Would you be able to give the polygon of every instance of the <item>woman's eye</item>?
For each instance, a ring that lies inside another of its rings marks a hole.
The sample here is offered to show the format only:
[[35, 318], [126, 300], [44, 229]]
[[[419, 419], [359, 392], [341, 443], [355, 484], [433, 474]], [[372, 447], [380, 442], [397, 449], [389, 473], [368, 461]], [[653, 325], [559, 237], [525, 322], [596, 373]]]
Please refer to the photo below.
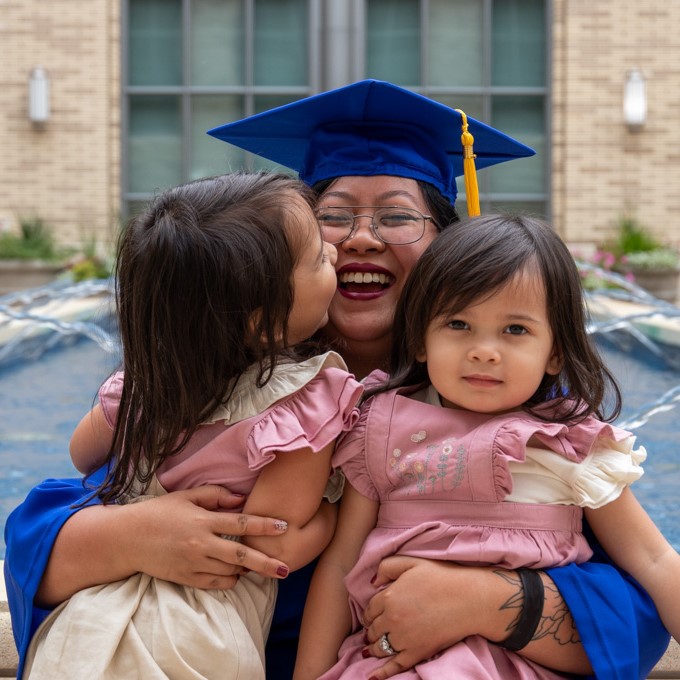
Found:
[[514, 324], [507, 327], [506, 332], [513, 335], [520, 335], [524, 334], [528, 332], [524, 326]]

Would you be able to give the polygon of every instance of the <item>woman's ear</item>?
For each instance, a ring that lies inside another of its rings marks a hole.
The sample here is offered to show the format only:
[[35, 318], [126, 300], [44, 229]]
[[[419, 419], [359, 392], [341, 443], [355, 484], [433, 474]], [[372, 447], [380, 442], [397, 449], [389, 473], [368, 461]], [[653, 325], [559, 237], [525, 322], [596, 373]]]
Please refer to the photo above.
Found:
[[417, 352], [415, 356], [415, 358], [418, 362], [425, 363], [426, 363], [427, 359], [426, 350], [423, 348]]

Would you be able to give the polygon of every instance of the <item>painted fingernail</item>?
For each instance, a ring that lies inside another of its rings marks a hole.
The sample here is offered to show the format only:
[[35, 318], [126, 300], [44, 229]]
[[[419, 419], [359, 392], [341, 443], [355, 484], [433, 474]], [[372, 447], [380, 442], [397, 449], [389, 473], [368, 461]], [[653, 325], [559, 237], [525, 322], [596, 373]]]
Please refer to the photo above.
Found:
[[284, 567], [283, 565], [278, 567], [276, 571], [277, 575], [283, 578], [287, 577], [289, 573], [289, 569], [285, 566]]
[[370, 652], [369, 650], [364, 648], [362, 651], [362, 656], [363, 658], [367, 658], [370, 656]]
[[276, 520], [274, 524], [276, 530], [280, 532], [284, 532], [287, 530], [288, 526], [287, 522], [282, 520]]

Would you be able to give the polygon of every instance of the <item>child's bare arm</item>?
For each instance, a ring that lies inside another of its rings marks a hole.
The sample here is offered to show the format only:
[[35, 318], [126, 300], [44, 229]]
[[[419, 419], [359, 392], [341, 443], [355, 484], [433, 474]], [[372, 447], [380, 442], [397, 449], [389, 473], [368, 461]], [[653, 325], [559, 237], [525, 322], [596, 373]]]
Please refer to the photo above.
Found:
[[617, 565], [633, 576], [651, 596], [665, 626], [674, 638], [680, 642], [680, 556], [668, 542], [642, 507], [630, 489], [626, 488], [618, 499], [598, 509], [586, 508], [585, 513], [588, 521], [604, 549]]
[[80, 473], [87, 474], [94, 472], [104, 463], [112, 445], [113, 439], [113, 431], [106, 420], [101, 407], [98, 403], [92, 410], [83, 417], [75, 429], [70, 441], [70, 453], [73, 464]]
[[329, 514], [325, 511], [318, 515], [325, 487], [330, 474], [330, 460], [334, 446], [334, 442], [318, 452], [313, 452], [309, 449], [278, 454], [275, 460], [263, 468], [245, 505], [243, 512], [254, 515], [279, 517], [288, 523], [288, 529], [284, 534], [275, 537], [269, 536], [246, 537], [244, 543], [288, 564], [291, 571], [301, 568], [319, 554], [329, 542], [335, 522], [327, 522]]
[[332, 542], [324, 552], [315, 571], [305, 606], [294, 676], [294, 680], [314, 680], [334, 664], [337, 659], [338, 650], [344, 639], [351, 631], [351, 619], [347, 591], [344, 584], [344, 577], [355, 564], [366, 536], [377, 523], [378, 503], [362, 496], [347, 482], [341, 503], [338, 524]]

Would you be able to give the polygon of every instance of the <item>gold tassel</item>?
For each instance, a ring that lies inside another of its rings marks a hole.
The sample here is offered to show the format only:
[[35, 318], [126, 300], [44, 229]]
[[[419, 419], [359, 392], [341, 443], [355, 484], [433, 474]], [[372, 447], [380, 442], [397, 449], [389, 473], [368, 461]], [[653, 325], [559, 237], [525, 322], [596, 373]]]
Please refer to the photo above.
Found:
[[468, 130], [467, 116], [461, 109], [455, 109], [461, 115], [462, 123], [462, 130], [461, 141], [463, 149], [463, 160], [468, 216], [472, 217], [481, 215], [479, 199], [479, 192], [477, 180], [473, 149], [474, 137]]

